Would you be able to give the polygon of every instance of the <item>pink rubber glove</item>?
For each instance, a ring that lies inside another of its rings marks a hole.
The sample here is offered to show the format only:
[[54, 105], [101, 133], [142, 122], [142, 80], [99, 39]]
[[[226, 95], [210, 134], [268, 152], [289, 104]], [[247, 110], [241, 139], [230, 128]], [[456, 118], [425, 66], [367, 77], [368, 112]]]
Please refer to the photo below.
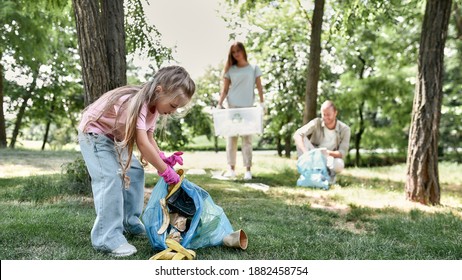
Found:
[[177, 152], [176, 152], [172, 155], [168, 157], [167, 158], [163, 152], [159, 152], [159, 154], [161, 158], [165, 163], [171, 167], [172, 167], [177, 163], [181, 165], [183, 165], [183, 160], [181, 156], [184, 153], [180, 151], [179, 151]]
[[174, 171], [172, 167], [168, 166], [167, 166], [166, 170], [162, 173], [158, 172], [158, 175], [162, 177], [168, 185], [173, 185], [177, 184], [180, 180], [180, 176]]

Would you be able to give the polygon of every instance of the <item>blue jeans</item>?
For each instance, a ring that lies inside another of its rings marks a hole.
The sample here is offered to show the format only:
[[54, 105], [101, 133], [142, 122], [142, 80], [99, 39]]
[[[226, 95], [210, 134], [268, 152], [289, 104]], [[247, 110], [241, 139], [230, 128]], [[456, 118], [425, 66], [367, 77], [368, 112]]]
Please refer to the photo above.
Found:
[[[123, 232], [128, 232], [134, 234], [141, 234], [145, 233], [145, 228], [140, 219], [144, 204], [144, 170], [137, 158], [133, 155], [130, 167], [127, 174], [130, 178], [130, 185], [128, 189], [124, 188], [121, 173], [121, 167], [119, 163], [114, 141], [106, 136], [101, 134], [88, 134], [79, 132], [79, 143], [83, 157], [90, 175], [96, 213], [96, 218], [91, 233], [91, 241], [94, 248], [98, 250], [107, 251], [112, 251], [127, 242]], [[126, 149], [125, 152], [125, 159], [126, 161]]]

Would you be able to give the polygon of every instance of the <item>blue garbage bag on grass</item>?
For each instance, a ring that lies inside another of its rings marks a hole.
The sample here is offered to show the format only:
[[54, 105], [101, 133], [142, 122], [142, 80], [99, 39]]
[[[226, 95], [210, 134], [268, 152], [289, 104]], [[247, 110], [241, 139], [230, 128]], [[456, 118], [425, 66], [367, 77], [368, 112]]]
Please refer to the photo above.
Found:
[[297, 182], [297, 186], [309, 187], [320, 188], [327, 190], [329, 189], [329, 184], [330, 178], [327, 167], [326, 163], [327, 159], [320, 149], [313, 149], [299, 157], [297, 164], [297, 169], [300, 174], [300, 176]]
[[[209, 193], [195, 184], [184, 178], [181, 183], [180, 188], [193, 200], [195, 208], [195, 214], [190, 218], [189, 227], [181, 235], [183, 240], [179, 243], [185, 248], [190, 249], [195, 249], [205, 247], [223, 245], [223, 238], [233, 232], [233, 228], [221, 207], [215, 204]], [[163, 221], [163, 214], [160, 200], [166, 197], [168, 185], [162, 177], [155, 186], [142, 216], [142, 220], [144, 224], [152, 247], [157, 250], [163, 250], [167, 248], [165, 241], [171, 226], [161, 234], [156, 233], [161, 228]]]

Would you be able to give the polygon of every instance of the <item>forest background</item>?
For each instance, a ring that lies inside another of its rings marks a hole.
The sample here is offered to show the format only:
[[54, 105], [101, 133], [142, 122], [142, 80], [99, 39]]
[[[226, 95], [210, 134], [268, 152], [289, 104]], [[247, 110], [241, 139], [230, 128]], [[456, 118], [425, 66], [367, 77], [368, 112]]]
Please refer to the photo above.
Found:
[[[361, 5], [361, 1], [340, 1], [326, 5], [323, 25], [321, 63], [318, 100], [334, 99], [340, 111], [339, 118], [352, 127], [351, 156], [348, 160], [353, 165], [371, 164], [375, 162], [361, 162], [361, 151], [389, 151], [402, 157], [407, 151], [413, 98], [416, 81], [420, 30], [425, 5], [423, 1], [386, 1], [372, 1], [367, 5]], [[75, 25], [70, 2], [63, 1], [64, 9], [55, 9], [51, 0], [44, 3], [23, 3], [19, 1], [2, 1], [2, 47], [1, 51], [3, 107], [7, 139], [1, 140], [11, 148], [21, 147], [21, 140], [37, 140], [42, 142], [42, 149], [49, 148], [55, 149], [72, 142], [75, 136], [75, 125], [84, 106], [84, 99]], [[244, 37], [251, 62], [259, 65], [263, 70], [268, 111], [264, 133], [258, 146], [277, 149], [281, 155], [289, 156], [294, 149], [291, 137], [295, 129], [303, 125], [304, 102], [309, 51], [311, 5], [309, 1], [303, 5], [298, 1], [255, 1], [254, 6], [245, 10], [234, 5], [228, 7], [225, 20], [231, 28], [230, 38]], [[461, 62], [461, 12], [456, 0], [452, 9], [445, 52], [444, 94], [440, 130], [439, 152], [441, 157], [460, 160], [461, 101], [457, 98], [462, 86], [459, 66]], [[197, 98], [190, 114], [185, 119], [173, 120], [167, 131], [171, 137], [164, 137], [163, 146], [173, 149], [188, 146], [195, 137], [205, 135], [208, 139], [213, 136], [211, 117], [206, 111], [214, 106], [220, 90], [222, 61], [217, 63], [195, 80], [198, 85]], [[129, 62], [127, 82], [138, 84], [148, 80], [160, 65], [173, 64], [173, 50], [160, 46], [161, 34], [155, 32], [155, 26], [150, 26], [151, 45], [138, 47], [130, 45], [136, 38], [132, 32], [127, 35], [127, 53], [152, 54], [149, 69], [136, 69]], [[126, 9], [134, 10], [141, 2], [127, 0]], [[138, 70], [149, 72], [140, 77]]]

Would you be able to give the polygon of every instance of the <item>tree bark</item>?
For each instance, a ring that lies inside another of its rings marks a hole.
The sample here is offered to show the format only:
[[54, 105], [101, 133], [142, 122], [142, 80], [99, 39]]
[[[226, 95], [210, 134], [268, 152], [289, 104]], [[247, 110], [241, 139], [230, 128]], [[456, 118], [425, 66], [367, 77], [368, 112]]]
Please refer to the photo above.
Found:
[[278, 137], [275, 139], [276, 141], [277, 152], [279, 157], [282, 157], [282, 150], [283, 150], [281, 138], [279, 137]]
[[41, 150], [44, 151], [46, 146], [47, 141], [48, 143], [48, 138], [51, 125], [51, 120], [47, 120], [46, 127], [45, 126], [45, 131], [42, 142]]
[[[22, 125], [22, 121], [24, 117], [28, 104], [29, 101], [32, 96], [32, 94], [36, 87], [38, 72], [33, 72], [33, 79], [31, 84], [28, 90], [26, 91], [24, 96], [22, 97], [23, 99], [21, 106], [16, 116], [15, 126], [14, 127], [11, 139], [9, 146], [12, 149], [16, 148], [15, 147], [16, 141], [19, 135], [20, 129]], [[37, 67], [38, 70], [41, 67]]]
[[286, 158], [290, 158], [290, 155], [292, 147], [292, 135], [290, 134], [288, 135], [286, 135], [284, 140], [285, 140], [284, 150], [285, 152], [285, 156]]
[[359, 126], [359, 127], [355, 134], [355, 148], [356, 152], [355, 157], [355, 167], [359, 167], [361, 162], [360, 149], [362, 136], [365, 130], [364, 120], [363, 111], [364, 105], [364, 101], [358, 106]]
[[316, 117], [317, 113], [317, 102], [318, 84], [320, 73], [321, 42], [322, 25], [323, 19], [324, 6], [325, 0], [315, 0], [315, 5], [313, 15], [310, 45], [309, 63], [308, 68], [306, 87], [305, 104], [305, 109], [304, 113], [303, 122], [305, 124]]
[[[5, 121], [3, 104], [4, 100], [3, 83], [3, 78], [4, 80], [3, 73], [3, 67], [0, 63], [0, 148], [6, 148], [7, 146], [6, 129], [6, 125]], [[2, 56], [1, 51], [0, 53], [0, 59]]]
[[83, 81], [85, 93], [85, 105], [88, 105], [100, 97], [103, 93], [120, 86], [126, 85], [127, 81], [126, 76], [126, 57], [123, 0], [101, 0], [97, 1], [89, 0], [73, 0], [74, 9], [79, 45], [79, 51], [81, 59]]
[[[359, 127], [356, 131], [355, 134], [355, 148], [356, 152], [355, 157], [355, 166], [359, 168], [361, 161], [360, 148], [361, 144], [362, 136], [364, 133], [365, 129], [364, 114], [364, 110], [365, 102], [363, 99], [358, 107]], [[366, 60], [360, 55], [358, 55], [358, 59], [362, 62], [362, 66], [360, 69], [359, 75], [358, 79], [363, 80], [364, 78], [364, 74], [366, 67]]]
[[123, 0], [102, 0], [102, 11], [101, 15], [104, 20], [104, 32], [106, 35], [107, 58], [110, 81], [109, 82], [109, 88], [111, 89], [126, 85], [127, 82], [126, 75], [127, 66], [126, 61], [125, 30], [124, 25], [124, 11]]
[[457, 3], [456, 1], [454, 4], [454, 18], [457, 37], [458, 39], [462, 39], [462, 12]]
[[55, 112], [56, 97], [57, 96], [53, 95], [49, 113], [47, 118], [46, 118], [47, 120], [45, 128], [45, 132], [43, 138], [41, 149], [43, 152], [45, 149], [47, 141], [48, 143], [48, 139], [50, 128], [53, 120], [54, 110]]
[[438, 134], [441, 115], [442, 94], [442, 85], [444, 65], [444, 50], [451, 8], [452, 0], [427, 0], [421, 34], [418, 67], [418, 73], [413, 106], [408, 148], [406, 188], [406, 195], [407, 199], [425, 204], [436, 205], [440, 203], [440, 190], [438, 170]]
[[73, 4], [79, 45], [79, 52], [81, 61], [83, 82], [85, 93], [85, 106], [99, 98], [102, 94], [110, 89], [110, 80], [109, 69], [107, 61], [107, 56], [106, 39], [104, 34], [103, 23], [100, 14], [99, 5], [99, 1], [87, 0], [73, 0]]

